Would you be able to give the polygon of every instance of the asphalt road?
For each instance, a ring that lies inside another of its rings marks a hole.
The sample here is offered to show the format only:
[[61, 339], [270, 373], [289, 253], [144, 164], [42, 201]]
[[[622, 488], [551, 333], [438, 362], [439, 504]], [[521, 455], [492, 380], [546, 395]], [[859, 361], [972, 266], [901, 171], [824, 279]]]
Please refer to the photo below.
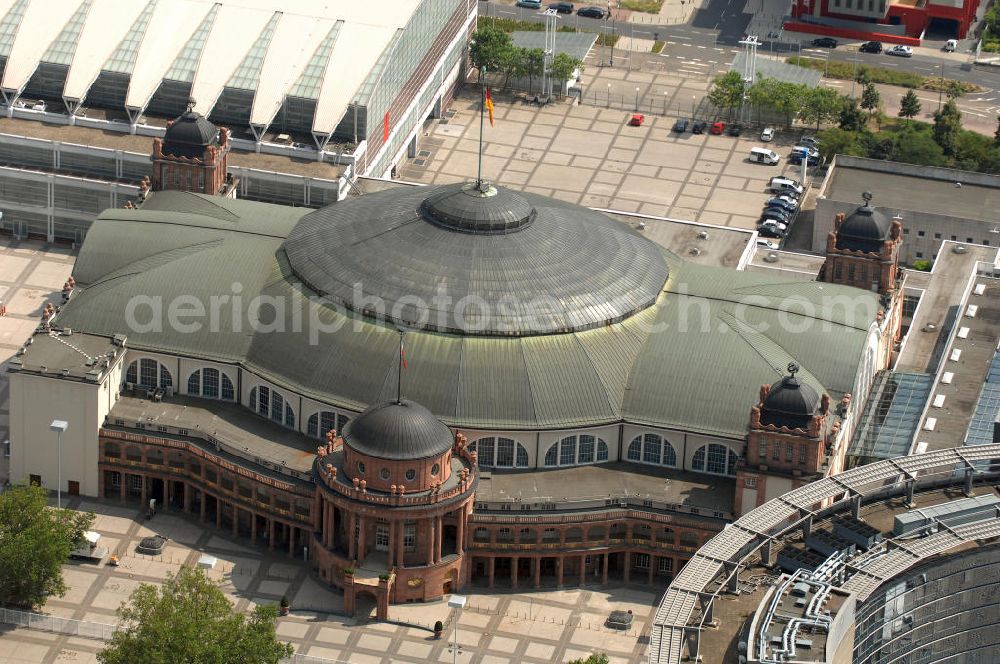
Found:
[[[663, 40], [668, 42], [663, 55], [719, 65], [724, 57], [727, 64], [743, 36], [751, 17], [741, 12], [746, 0], [711, 0], [706, 7], [695, 12], [690, 24], [653, 26], [579, 17], [574, 14], [561, 16], [558, 24], [601, 33], [616, 33], [638, 38]], [[950, 56], [939, 57], [919, 51], [910, 58], [864, 53], [849, 48], [815, 49], [810, 47], [812, 36], [783, 33], [781, 42], [765, 41], [758, 51], [758, 57], [785, 57], [796, 54], [834, 61], [841, 61], [913, 72], [922, 75], [943, 75], [949, 78], [976, 83], [987, 89], [986, 98], [994, 91], [1000, 91], [1000, 68], [969, 65]], [[480, 2], [480, 14], [488, 16], [497, 16], [535, 22], [544, 22], [538, 11], [495, 2]], [[587, 3], [576, 3], [579, 8]]]

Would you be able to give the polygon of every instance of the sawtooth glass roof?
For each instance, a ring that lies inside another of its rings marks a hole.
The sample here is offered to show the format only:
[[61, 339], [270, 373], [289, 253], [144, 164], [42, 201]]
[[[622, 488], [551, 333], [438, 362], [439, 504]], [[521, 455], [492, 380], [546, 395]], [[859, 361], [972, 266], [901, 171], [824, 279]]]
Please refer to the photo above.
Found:
[[[791, 361], [803, 367], [796, 377], [835, 400], [854, 389], [856, 374], [878, 304], [876, 295], [860, 289], [690, 264], [663, 250], [670, 277], [654, 304], [618, 322], [580, 331], [519, 337], [475, 336], [418, 330], [406, 334], [407, 369], [402, 376], [402, 392], [449, 425], [478, 429], [532, 430], [593, 426], [624, 421], [738, 439], [744, 437], [749, 416], [745, 395], [756, 395], [761, 384], [778, 381]], [[400, 340], [395, 326], [347, 312], [320, 298], [297, 278], [281, 247], [309, 210], [176, 192], [158, 192], [138, 210], [108, 209], [97, 219], [88, 234], [73, 273], [82, 290], [60, 311], [58, 324], [95, 334], [127, 333], [131, 348], [238, 364], [279, 386], [336, 407], [358, 412], [396, 397]], [[290, 303], [279, 316], [282, 333], [253, 332], [240, 318], [222, 314], [217, 323], [182, 332], [168, 327], [129, 330], [124, 313], [135, 296], [161, 297], [166, 304], [183, 295], [205, 301], [231, 294], [237, 281], [245, 304], [260, 296]], [[520, 232], [487, 236], [498, 244], [524, 234]], [[396, 267], [382, 262], [385, 273]]]
[[[251, 122], [258, 125], [270, 122], [293, 87], [318, 101], [312, 130], [321, 134], [332, 134], [363, 82], [399, 31], [406, 29], [421, 4], [421, 0], [367, 0], [363, 2], [320, 3], [311, 0], [173, 0], [169, 2], [125, 0], [0, 0], [0, 55], [8, 58], [0, 84], [5, 90], [21, 92], [41, 62], [70, 66], [63, 94], [67, 99], [82, 100], [102, 70], [129, 75], [126, 107], [143, 111], [164, 79], [192, 83], [192, 96], [198, 101], [195, 110], [208, 117], [225, 86], [255, 91]], [[312, 61], [322, 51], [321, 63]]]

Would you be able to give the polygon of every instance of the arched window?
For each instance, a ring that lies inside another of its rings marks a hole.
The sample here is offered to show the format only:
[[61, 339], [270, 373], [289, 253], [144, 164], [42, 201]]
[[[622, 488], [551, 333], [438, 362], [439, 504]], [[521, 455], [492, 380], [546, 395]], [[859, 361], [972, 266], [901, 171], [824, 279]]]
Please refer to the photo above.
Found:
[[203, 368], [195, 371], [189, 376], [187, 386], [187, 394], [194, 396], [200, 396], [210, 398], [220, 398], [227, 401], [235, 401], [235, 391], [231, 379], [224, 373], [215, 368]]
[[546, 452], [544, 459], [544, 465], [548, 467], [582, 465], [608, 460], [608, 446], [604, 440], [589, 434], [567, 436], [552, 444]]
[[735, 476], [737, 467], [738, 455], [726, 446], [721, 444], [711, 443], [697, 449], [692, 459], [692, 470], [713, 474]]
[[350, 419], [348, 416], [331, 411], [322, 411], [312, 414], [308, 419], [307, 424], [307, 433], [309, 436], [323, 440], [329, 430], [336, 430], [339, 435], [343, 433], [344, 428]]
[[152, 358], [141, 358], [130, 363], [126, 370], [125, 377], [125, 382], [144, 388], [160, 388], [165, 389], [173, 385], [172, 376], [166, 366]]
[[478, 459], [478, 466], [486, 468], [528, 468], [529, 460], [527, 450], [518, 442], [512, 439], [504, 437], [485, 437], [472, 442], [468, 448], [470, 452], [477, 451]]
[[676, 468], [677, 463], [676, 452], [673, 446], [661, 435], [654, 433], [647, 433], [636, 437], [630, 442], [627, 452], [627, 460], [656, 465], [664, 465]]
[[286, 403], [284, 397], [277, 391], [265, 386], [255, 386], [250, 393], [250, 408], [259, 414], [287, 427], [294, 429], [296, 425], [295, 415], [292, 406]]
[[474, 541], [479, 542], [489, 542], [490, 538], [490, 534], [487, 528], [477, 528], [474, 532]]
[[105, 444], [105, 456], [111, 458], [118, 458], [121, 456], [120, 449], [118, 445], [114, 443], [109, 442]]

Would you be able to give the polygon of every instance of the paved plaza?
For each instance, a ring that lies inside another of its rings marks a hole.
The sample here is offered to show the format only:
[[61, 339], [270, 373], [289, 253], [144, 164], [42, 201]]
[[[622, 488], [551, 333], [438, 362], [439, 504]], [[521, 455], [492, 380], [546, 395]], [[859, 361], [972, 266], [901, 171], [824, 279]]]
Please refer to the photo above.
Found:
[[[495, 127], [485, 126], [484, 135], [483, 175], [490, 181], [590, 207], [639, 213], [749, 230], [753, 229], [767, 195], [765, 187], [769, 178], [787, 171], [800, 178], [799, 169], [785, 165], [790, 144], [780, 141], [769, 146], [783, 156], [781, 166], [767, 166], [748, 162], [750, 148], [761, 144], [755, 134], [738, 137], [671, 133], [675, 117], [647, 114], [642, 127], [627, 126], [631, 112], [559, 101], [539, 108], [512, 96], [496, 94]], [[442, 184], [476, 177], [479, 134], [479, 98], [475, 93], [465, 92], [452, 103], [453, 115], [444, 122], [429, 124], [418, 155], [398, 167], [397, 177], [408, 181]], [[626, 73], [632, 83], [644, 78], [649, 86], [653, 75], [639, 70]]]
[[[64, 597], [50, 599], [41, 613], [105, 624], [116, 624], [115, 610], [140, 583], [159, 584], [168, 572], [176, 573], [181, 565], [193, 565], [206, 553], [217, 558], [216, 568], [208, 571], [241, 611], [251, 610], [256, 603], [276, 604], [285, 594], [294, 606], [290, 616], [279, 619], [278, 635], [293, 644], [298, 654], [356, 664], [435, 661], [490, 664], [563, 662], [598, 651], [607, 652], [614, 663], [640, 662], [647, 644], [648, 623], [660, 589], [616, 586], [554, 589], [522, 594], [468, 588], [468, 605], [459, 618], [457, 659], [450, 649], [454, 614], [445, 601], [391, 607], [389, 624], [346, 618], [336, 613], [342, 610], [342, 595], [321, 585], [302, 561], [271, 554], [182, 517], [162, 512], [149, 521], [139, 506], [74, 498], [69, 506], [98, 514], [94, 529], [102, 535], [101, 544], [122, 557], [121, 567], [68, 563], [63, 571], [69, 590]], [[0, 664], [49, 664], [53, 662], [94, 663], [102, 642], [0, 625]], [[140, 539], [154, 533], [170, 538], [162, 556], [138, 556], [133, 552]], [[636, 618], [632, 630], [624, 634], [602, 626], [609, 612], [615, 609], [632, 610]], [[436, 619], [446, 623], [446, 637], [435, 641], [430, 629]]]

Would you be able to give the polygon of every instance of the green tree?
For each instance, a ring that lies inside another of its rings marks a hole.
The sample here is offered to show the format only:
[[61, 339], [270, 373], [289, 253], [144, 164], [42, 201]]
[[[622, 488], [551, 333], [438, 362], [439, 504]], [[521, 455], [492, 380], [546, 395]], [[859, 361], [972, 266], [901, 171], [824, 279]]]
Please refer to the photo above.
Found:
[[847, 98], [840, 112], [838, 121], [840, 129], [855, 132], [864, 130], [866, 127], [866, 120], [863, 113], [857, 104], [857, 100]]
[[945, 155], [950, 156], [954, 154], [961, 129], [961, 113], [953, 99], [949, 99], [942, 108], [934, 114], [933, 138], [943, 150]]
[[503, 52], [499, 67], [499, 71], [504, 77], [501, 89], [506, 89], [511, 77], [519, 78], [527, 75], [527, 60], [526, 49], [512, 46]]
[[817, 132], [823, 122], [837, 119], [843, 104], [843, 98], [837, 91], [830, 88], [819, 86], [808, 90], [804, 97], [800, 115], [803, 121], [811, 123], [815, 120]]
[[955, 144], [954, 167], [964, 170], [982, 170], [990, 160], [993, 143], [989, 137], [967, 130], [962, 130], [959, 134]]
[[861, 153], [858, 147], [858, 133], [838, 128], [830, 128], [823, 131], [819, 136], [819, 149], [821, 153], [827, 157], [827, 163], [836, 155], [840, 154], [854, 156], [859, 156]]
[[603, 653], [594, 653], [589, 656], [590, 657], [574, 659], [566, 664], [609, 664], [609, 659], [607, 655]]
[[921, 103], [913, 90], [907, 90], [906, 94], [901, 98], [900, 109], [898, 114], [899, 116], [907, 119], [911, 119], [919, 114], [921, 109]]
[[275, 626], [278, 610], [273, 606], [257, 606], [250, 616], [235, 612], [232, 603], [200, 569], [182, 567], [176, 576], [169, 574], [161, 588], [148, 584], [141, 584], [119, 609], [120, 627], [106, 647], [97, 655], [100, 664], [132, 664], [138, 662], [182, 662], [194, 664], [277, 664], [280, 660], [293, 654], [292, 645], [277, 640]]
[[949, 99], [957, 99], [965, 93], [961, 83], [958, 81], [952, 80], [947, 83], [945, 93]]
[[880, 95], [877, 89], [873, 83], [869, 83], [864, 86], [860, 107], [869, 112], [869, 118], [873, 117], [875, 113], [878, 109], [881, 101]]
[[62, 596], [67, 589], [62, 576], [62, 564], [66, 562], [72, 550], [82, 541], [84, 532], [93, 524], [94, 514], [52, 509], [47, 506], [47, 493], [44, 489], [22, 483], [14, 485], [0, 495], [0, 601], [16, 606], [32, 608], [42, 605], [49, 596]]
[[996, 146], [1000, 146], [1000, 114], [997, 118], [998, 122], [998, 126], [994, 134], [994, 143]]
[[746, 84], [739, 72], [735, 71], [730, 72], [716, 76], [708, 95], [708, 100], [717, 108], [727, 110], [730, 117], [732, 117], [733, 110], [742, 106], [746, 89]]
[[498, 28], [484, 25], [473, 34], [470, 49], [470, 59], [474, 66], [481, 71], [484, 66], [489, 72], [499, 71], [505, 61], [509, 56], [509, 52], [513, 47], [510, 35]]
[[896, 141], [895, 160], [906, 163], [934, 166], [946, 166], [948, 161], [942, 148], [934, 139], [932, 133], [925, 128], [919, 128], [912, 126], [907, 126], [896, 134]]
[[533, 91], [533, 78], [542, 76], [544, 68], [544, 50], [540, 48], [534, 48], [530, 49], [525, 49], [524, 58], [524, 69], [529, 81], [529, 93]]
[[577, 69], [582, 69], [582, 61], [565, 53], [560, 52], [555, 55], [552, 61], [550, 72], [554, 81], [562, 82], [570, 80]]

